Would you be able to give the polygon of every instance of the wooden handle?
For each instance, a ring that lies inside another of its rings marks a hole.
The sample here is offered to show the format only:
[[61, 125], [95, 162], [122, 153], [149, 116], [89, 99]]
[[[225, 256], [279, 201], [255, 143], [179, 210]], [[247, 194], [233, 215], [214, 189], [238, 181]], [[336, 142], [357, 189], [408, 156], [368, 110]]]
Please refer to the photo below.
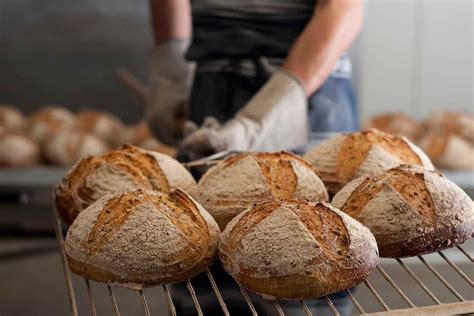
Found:
[[145, 102], [147, 95], [147, 87], [143, 84], [131, 73], [126, 69], [124, 68], [119, 68], [116, 72], [119, 80], [127, 89], [136, 95], [144, 102]]

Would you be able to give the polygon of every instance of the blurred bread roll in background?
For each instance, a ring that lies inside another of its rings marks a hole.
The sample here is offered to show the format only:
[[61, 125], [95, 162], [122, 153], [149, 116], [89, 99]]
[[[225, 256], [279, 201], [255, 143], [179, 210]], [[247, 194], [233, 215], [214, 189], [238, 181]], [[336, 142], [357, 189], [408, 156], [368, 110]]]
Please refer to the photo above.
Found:
[[125, 126], [119, 118], [111, 113], [104, 112], [93, 110], [82, 110], [77, 115], [77, 126], [82, 130], [96, 136], [114, 148], [125, 143], [123, 140], [124, 136], [122, 135], [125, 131]]
[[156, 151], [161, 153], [166, 154], [172, 157], [176, 157], [177, 151], [176, 149], [170, 146], [166, 145], [162, 143], [153, 136], [151, 132], [147, 123], [143, 121], [134, 125], [128, 126], [124, 133], [123, 143], [127, 143], [149, 150]]
[[46, 161], [53, 164], [63, 166], [71, 165], [80, 159], [90, 155], [99, 155], [109, 149], [108, 145], [103, 141], [94, 135], [75, 128], [68, 129], [64, 129], [59, 131], [46, 140], [42, 146], [43, 155]]
[[22, 132], [25, 127], [26, 120], [23, 114], [17, 109], [13, 105], [7, 104], [0, 104], [0, 125], [5, 131], [12, 132]]
[[40, 149], [36, 143], [26, 136], [4, 131], [0, 135], [0, 167], [24, 167], [38, 164], [40, 160]]
[[367, 120], [363, 124], [363, 129], [374, 128], [387, 133], [402, 137], [402, 136], [407, 138], [411, 141], [415, 141], [419, 137], [422, 132], [422, 128], [421, 124], [409, 116], [403, 113], [399, 112], [390, 113], [373, 116]]
[[28, 135], [39, 144], [41, 144], [46, 140], [63, 129], [68, 129], [76, 125], [75, 114], [65, 108], [57, 106], [47, 106], [32, 114], [29, 116], [27, 124], [28, 124], [27, 129]]
[[423, 125], [428, 131], [437, 130], [446, 130], [455, 134], [461, 137], [474, 144], [474, 114], [467, 112], [434, 112], [423, 121]]

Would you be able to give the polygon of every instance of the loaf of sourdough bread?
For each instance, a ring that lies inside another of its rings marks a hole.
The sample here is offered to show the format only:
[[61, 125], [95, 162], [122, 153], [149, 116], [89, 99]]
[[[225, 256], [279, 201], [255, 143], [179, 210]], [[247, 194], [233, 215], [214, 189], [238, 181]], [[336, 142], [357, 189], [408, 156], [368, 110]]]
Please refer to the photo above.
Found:
[[252, 206], [235, 217], [227, 226], [221, 236], [221, 242], [219, 246], [219, 256], [224, 268], [239, 284], [256, 293], [281, 299], [308, 299], [322, 296], [352, 287], [361, 282], [375, 269], [378, 261], [378, 251], [374, 237], [368, 229], [349, 216], [326, 203], [298, 201], [267, 201]]
[[315, 168], [318, 174], [325, 184], [331, 196], [332, 196], [351, 180], [365, 174], [376, 174], [402, 164], [407, 164], [421, 166], [428, 169], [434, 168], [431, 162], [424, 152], [405, 138], [392, 135], [374, 129], [370, 129], [365, 131], [343, 134], [334, 137], [319, 145], [304, 156]]
[[2, 127], [4, 131], [9, 132], [13, 132], [18, 133], [23, 132], [24, 128], [25, 128], [26, 120], [23, 114], [17, 109], [13, 105], [7, 104], [0, 104], [0, 127]]
[[72, 112], [65, 108], [58, 106], [46, 106], [29, 116], [27, 122], [27, 131], [29, 136], [36, 142], [41, 145], [49, 138], [64, 129], [68, 129], [74, 127], [76, 123], [75, 116]]
[[289, 152], [267, 153], [250, 153], [240, 154], [229, 158], [211, 168], [200, 180], [195, 190], [189, 192], [217, 221], [222, 230], [230, 220], [248, 207], [255, 203], [267, 200], [292, 199], [305, 199], [313, 201], [328, 201], [328, 194], [322, 182], [311, 165], [303, 159]]
[[369, 228], [375, 237], [382, 257], [402, 257], [413, 256], [437, 251], [460, 244], [470, 237], [474, 231], [474, 206], [472, 200], [455, 184], [437, 173], [412, 166], [403, 165], [389, 170], [376, 176], [364, 175], [352, 181], [336, 194], [331, 204], [345, 212]]
[[195, 186], [195, 182], [191, 174], [176, 160], [166, 155], [155, 152], [143, 150], [129, 145], [125, 145], [117, 149], [112, 150], [98, 156], [89, 156], [77, 162], [64, 177], [55, 190], [56, 198], [55, 202], [59, 212], [66, 223], [72, 223], [79, 212], [103, 196], [112, 193], [120, 193], [138, 189], [168, 192], [174, 188], [181, 188], [186, 191], [191, 189]]
[[183, 281], [203, 271], [215, 260], [220, 232], [217, 224], [213, 219], [202, 207], [183, 191], [177, 189], [167, 193], [144, 191], [137, 191], [105, 196], [91, 205], [81, 213], [69, 229], [65, 241], [65, 249], [70, 269], [75, 273], [89, 279], [135, 289], [161, 284]]

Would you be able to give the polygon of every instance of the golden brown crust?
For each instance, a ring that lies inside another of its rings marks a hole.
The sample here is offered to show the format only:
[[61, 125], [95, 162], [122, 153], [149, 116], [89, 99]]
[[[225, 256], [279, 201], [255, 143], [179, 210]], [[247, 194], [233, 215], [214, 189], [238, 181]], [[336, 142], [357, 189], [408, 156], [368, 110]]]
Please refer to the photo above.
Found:
[[252, 204], [266, 200], [293, 199], [307, 199], [315, 201], [327, 201], [328, 197], [326, 189], [316, 173], [314, 167], [302, 158], [287, 152], [270, 153], [260, 152], [255, 153], [244, 153], [230, 157], [209, 170], [200, 180], [196, 189], [192, 194], [214, 217], [222, 230], [231, 219]]
[[363, 124], [364, 129], [373, 128], [391, 134], [401, 137], [407, 137], [409, 140], [414, 141], [419, 137], [423, 130], [421, 124], [407, 115], [400, 112], [391, 113], [378, 115], [372, 117]]
[[[147, 151], [129, 145], [125, 145], [117, 149], [110, 151], [98, 156], [90, 156], [79, 161], [72, 168], [62, 180], [56, 189], [56, 205], [65, 222], [70, 224], [81, 210], [85, 208], [102, 196], [103, 194], [122, 192], [131, 186], [135, 189], [154, 190], [165, 192], [169, 192], [171, 188], [169, 177], [165, 173], [155, 155]], [[112, 170], [117, 174], [113, 180], [99, 179], [100, 175], [94, 174], [105, 167], [109, 168], [108, 174], [104, 175], [103, 177], [111, 176]], [[174, 186], [184, 186], [185, 182], [194, 181], [189, 173], [184, 170], [184, 168], [175, 162], [176, 168], [181, 168], [187, 177], [186, 181], [175, 180]], [[126, 181], [127, 185], [120, 183], [122, 180]], [[94, 185], [89, 184], [93, 179]], [[109, 183], [113, 181], [117, 183]]]
[[216, 254], [219, 236], [218, 226], [205, 210], [181, 190], [177, 189], [167, 194], [142, 190], [104, 197], [82, 212], [69, 230], [66, 239], [66, 251], [70, 267], [72, 271], [86, 278], [101, 282], [112, 283], [125, 287], [143, 287], [182, 281], [203, 271], [213, 262]]
[[266, 201], [251, 207], [232, 220], [223, 233], [219, 249], [219, 256], [224, 268], [241, 285], [254, 292], [283, 299], [304, 299], [315, 298], [351, 287], [364, 280], [376, 267], [378, 255], [375, 240], [368, 230], [359, 223], [325, 203], [312, 203], [300, 201]]
[[371, 229], [377, 241], [381, 256], [386, 257], [402, 257], [422, 254], [444, 249], [451, 245], [460, 244], [470, 236], [474, 230], [474, 211], [472, 202], [462, 190], [448, 180], [434, 172], [411, 166], [403, 165], [375, 176], [367, 176], [363, 179], [357, 179], [351, 182], [334, 197], [332, 204], [353, 217]]

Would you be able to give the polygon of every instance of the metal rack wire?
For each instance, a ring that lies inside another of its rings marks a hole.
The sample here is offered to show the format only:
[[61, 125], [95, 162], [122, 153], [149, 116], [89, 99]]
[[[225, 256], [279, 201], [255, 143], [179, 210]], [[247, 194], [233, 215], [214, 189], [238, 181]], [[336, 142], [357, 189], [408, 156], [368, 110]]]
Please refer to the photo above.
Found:
[[[380, 286], [389, 287], [398, 295], [398, 299], [402, 301], [404, 306], [400, 308], [400, 304], [393, 304], [395, 296], [383, 297], [370, 279], [365, 280], [360, 288], [364, 287], [376, 304], [364, 304], [361, 299], [364, 293], [359, 296], [351, 290], [345, 290], [356, 311], [361, 314], [380, 315], [401, 315], [426, 314], [435, 315], [458, 314], [469, 314], [474, 313], [473, 280], [450, 258], [452, 251], [457, 251], [457, 255], [466, 258], [468, 263], [470, 272], [474, 270], [474, 258], [463, 246], [458, 246], [446, 251], [441, 251], [436, 254], [447, 264], [463, 283], [463, 291], [455, 287], [427, 258], [434, 255], [417, 256], [418, 261], [443, 285], [444, 289], [454, 295], [455, 301], [444, 296], [440, 298], [430, 286], [427, 278], [422, 278], [405, 262], [414, 259], [384, 259], [377, 267], [373, 275], [378, 274]], [[56, 235], [60, 248], [60, 253], [71, 310], [74, 316], [79, 315], [77, 301], [72, 277], [68, 266], [64, 249], [64, 242], [63, 227], [57, 210], [54, 209]], [[395, 281], [396, 277], [389, 272], [387, 268], [395, 266], [402, 268], [419, 290], [430, 299], [431, 303], [417, 304], [412, 295], [408, 294], [407, 290], [413, 290], [413, 285], [404, 284]], [[214, 294], [216, 303], [220, 306], [223, 315], [231, 315], [227, 306], [225, 295], [219, 290], [219, 286], [210, 270], [205, 272], [209, 288]], [[195, 308], [197, 315], [204, 315], [202, 307], [193, 284], [193, 279], [188, 279], [184, 283]], [[169, 315], [176, 316], [177, 312], [171, 290], [169, 285], [163, 285], [162, 289]], [[202, 160], [186, 164], [185, 167], [208, 166], [214, 164], [221, 158], [231, 153], [224, 152]], [[255, 316], [258, 314], [251, 297], [246, 289], [237, 284], [243, 299], [248, 308], [248, 313]], [[96, 304], [89, 280], [84, 279], [91, 315], [97, 315]], [[114, 315], [121, 315], [114, 290], [115, 286], [106, 285]], [[138, 290], [137, 302], [142, 305], [144, 315], [149, 316], [151, 312], [144, 290]], [[269, 299], [275, 314], [282, 316], [285, 315], [284, 309], [285, 301]], [[336, 306], [329, 296], [325, 296], [324, 300], [329, 310], [335, 315], [340, 315]], [[305, 301], [302, 300], [298, 302], [303, 313], [309, 316], [314, 314]]]

